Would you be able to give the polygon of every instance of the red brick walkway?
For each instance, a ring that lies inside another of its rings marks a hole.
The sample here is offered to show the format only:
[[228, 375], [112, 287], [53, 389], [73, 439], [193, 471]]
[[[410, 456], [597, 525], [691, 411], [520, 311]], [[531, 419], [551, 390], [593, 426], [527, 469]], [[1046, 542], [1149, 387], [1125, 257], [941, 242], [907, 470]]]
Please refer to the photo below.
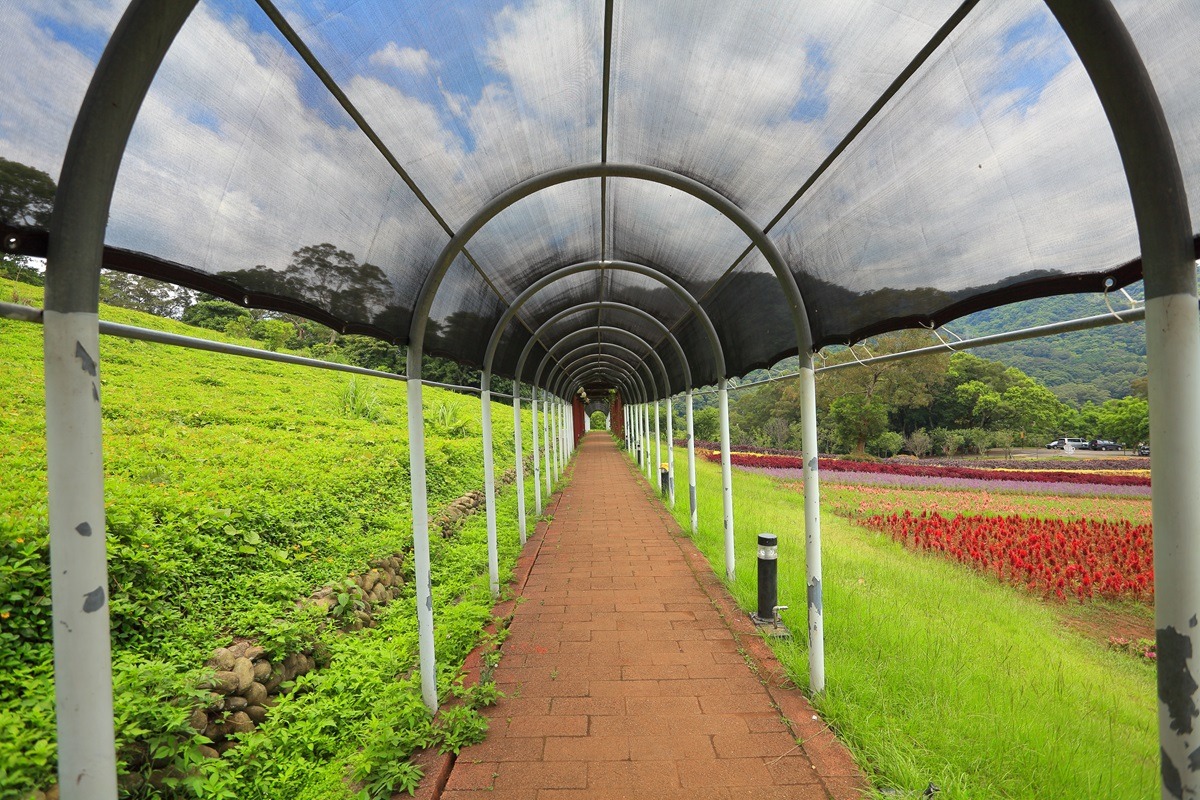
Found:
[[593, 433], [582, 440], [572, 479], [557, 505], [515, 610], [495, 680], [506, 697], [488, 711], [490, 730], [486, 741], [461, 751], [442, 796], [447, 800], [471, 798], [549, 800], [556, 798], [821, 798], [859, 797], [854, 787], [865, 785], [839, 744], [826, 733], [821, 747], [809, 752], [812, 712], [801, 700], [779, 701], [793, 718], [806, 711], [810, 717], [790, 731], [768, 691], [748, 665], [720, 610], [725, 603], [712, 600], [691, 568], [699, 556], [606, 433]]

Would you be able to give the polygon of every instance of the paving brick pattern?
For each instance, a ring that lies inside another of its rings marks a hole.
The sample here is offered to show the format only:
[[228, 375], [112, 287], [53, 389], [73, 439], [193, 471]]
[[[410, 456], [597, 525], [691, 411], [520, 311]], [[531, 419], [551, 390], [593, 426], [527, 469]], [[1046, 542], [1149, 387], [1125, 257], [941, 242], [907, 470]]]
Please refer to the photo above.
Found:
[[[858, 797], [863, 781], [842, 751], [836, 754], [834, 769], [825, 769], [820, 756], [797, 744], [796, 732], [788, 727], [767, 690], [749, 667], [729, 626], [693, 571], [677, 526], [606, 432], [583, 438], [568, 487], [564, 490], [516, 606], [495, 679], [506, 697], [487, 711], [491, 727], [485, 742], [461, 751], [442, 795], [447, 800], [474, 798], [540, 800], [575, 798], [818, 799]], [[827, 736], [823, 750], [841, 746]]]

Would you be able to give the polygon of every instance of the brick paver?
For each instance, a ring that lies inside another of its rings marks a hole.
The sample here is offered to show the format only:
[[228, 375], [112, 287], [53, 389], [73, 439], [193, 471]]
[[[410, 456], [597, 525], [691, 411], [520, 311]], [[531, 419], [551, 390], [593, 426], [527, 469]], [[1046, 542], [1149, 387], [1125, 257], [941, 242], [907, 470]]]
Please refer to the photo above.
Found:
[[[813, 761], [783, 719], [770, 694], [748, 666], [724, 617], [700, 584], [678, 540], [679, 528], [650, 495], [648, 486], [605, 432], [584, 436], [573, 467], [573, 475], [554, 512], [514, 612], [495, 679], [505, 697], [487, 712], [491, 726], [485, 742], [461, 751], [442, 796], [447, 800], [474, 798], [689, 798], [780, 797], [821, 800], [857, 797], [862, 776], [846, 775], [845, 756], [832, 771]], [[841, 747], [826, 735], [821, 747]]]

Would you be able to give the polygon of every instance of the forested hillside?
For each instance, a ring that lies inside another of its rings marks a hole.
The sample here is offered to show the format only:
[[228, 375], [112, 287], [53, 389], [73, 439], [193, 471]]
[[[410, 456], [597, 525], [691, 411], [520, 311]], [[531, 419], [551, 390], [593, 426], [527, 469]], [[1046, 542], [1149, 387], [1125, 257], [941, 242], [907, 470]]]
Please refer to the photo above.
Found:
[[[976, 351], [978, 355], [1014, 366], [1045, 384], [1060, 399], [1077, 406], [1089, 401], [1099, 404], [1108, 399], [1129, 396], [1132, 381], [1146, 377], [1144, 323], [1136, 322], [982, 348]], [[946, 327], [965, 338], [999, 333], [1109, 312], [1102, 295], [1082, 294], [1047, 298], [1008, 305], [980, 312], [951, 323]], [[1109, 295], [1114, 309], [1121, 310], [1130, 306], [1120, 292]], [[1140, 282], [1126, 290], [1136, 299], [1141, 300], [1141, 286]]]

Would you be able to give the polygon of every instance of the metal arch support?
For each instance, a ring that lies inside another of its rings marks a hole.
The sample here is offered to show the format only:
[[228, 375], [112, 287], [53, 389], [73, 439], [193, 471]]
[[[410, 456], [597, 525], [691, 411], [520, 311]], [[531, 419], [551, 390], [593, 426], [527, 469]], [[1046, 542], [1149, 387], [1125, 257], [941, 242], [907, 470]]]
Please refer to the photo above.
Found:
[[[541, 374], [552, 359], [556, 359], [554, 352], [579, 336], [591, 333], [596, 328], [582, 328], [563, 337], [550, 348], [543, 357], [535, 376], [535, 381], [540, 381]], [[609, 344], [592, 341], [579, 346], [562, 355], [555, 366], [560, 366], [565, 360], [591, 347], [600, 347]], [[622, 348], [637, 358], [639, 366], [646, 366], [647, 373], [653, 382], [653, 375], [643, 356], [625, 348]], [[548, 378], [546, 382], [546, 387], [557, 395], [557, 384]], [[552, 368], [549, 375], [553, 375], [556, 369]], [[612, 345], [617, 347], [621, 345]]]
[[[421, 377], [425, 334], [430, 310], [439, 287], [453, 262], [476, 233], [491, 219], [520, 200], [542, 190], [573, 181], [596, 178], [627, 178], [658, 183], [688, 194], [708, 204], [740, 228], [762, 254], [776, 276], [788, 304], [796, 334], [798, 353], [806, 353], [812, 349], [812, 337], [806, 309], [794, 276], [787, 267], [778, 249], [757, 224], [737, 205], [709, 187], [685, 176], [653, 166], [604, 163], [572, 166], [550, 171], [523, 181], [498, 195], [476, 211], [446, 244], [424, 281], [413, 311], [407, 345], [409, 446], [417, 597], [423, 695], [429, 708], [437, 709], [432, 633], [432, 596], [428, 581], [428, 518], [427, 489], [424, 471], [424, 433]], [[729, 482], [725, 480], [725, 536], [727, 541], [733, 537], [732, 509]], [[820, 581], [809, 587], [810, 611], [815, 588], [819, 605]], [[723, 471], [727, 473], [728, 447], [722, 446]], [[726, 376], [722, 368], [721, 383], [724, 388]]]
[[[722, 345], [711, 318], [691, 293], [671, 277], [652, 267], [628, 261], [606, 261], [594, 260], [567, 266], [548, 274], [531, 285], [514, 301], [511, 314], [505, 313], [509, 321], [515, 316], [517, 303], [523, 304], [535, 293], [557, 281], [583, 272], [603, 270], [625, 271], [644, 276], [663, 284], [693, 312], [704, 328], [712, 350], [719, 377], [726, 377], [726, 367]], [[518, 382], [522, 379], [524, 365], [536, 339], [531, 337], [522, 352], [513, 375]], [[497, 346], [506, 321], [503, 317], [492, 334]]]
[[104, 238], [118, 169], [141, 105], [165, 54], [195, 6], [197, 0], [135, 0], [127, 8], [99, 60], [74, 123], [63, 162], [50, 223], [45, 286], [44, 343], [52, 615], [58, 766], [58, 783], [64, 800], [117, 798], [101, 427], [98, 304]]
[[560, 311], [549, 318], [536, 329], [530, 341], [535, 341], [554, 324], [570, 316], [592, 310], [620, 311], [637, 317], [649, 323], [657, 329], [671, 345], [684, 370], [685, 386], [692, 386], [692, 378], [689, 361], [679, 341], [666, 325], [645, 310], [628, 304], [608, 301], [589, 301]]
[[[586, 360], [603, 361], [620, 358], [615, 354], [598, 351], [594, 353], [586, 352], [592, 348], [610, 347], [614, 350], [627, 353], [634, 359], [639, 359], [640, 355], [634, 351], [621, 345], [606, 343], [590, 342], [573, 349], [564, 355], [561, 361], [553, 366], [551, 374], [557, 373], [554, 378], [549, 378], [550, 383], [561, 392], [565, 392], [564, 384], [569, 376], [570, 368]], [[646, 376], [649, 380], [648, 398], [657, 394], [658, 384], [651, 369], [642, 361], [630, 361], [619, 359], [630, 366], [635, 372], [643, 366], [646, 370]]]
[[[570, 376], [571, 369], [586, 361], [603, 362], [617, 362], [629, 366], [633, 375], [640, 381], [637, 371], [638, 366], [645, 366], [641, 364], [634, 364], [613, 354], [603, 353], [584, 353], [585, 349], [596, 347], [597, 343], [589, 343], [574, 349], [565, 358], [578, 354], [578, 358], [555, 365], [552, 369], [551, 385], [561, 390], [562, 386]], [[646, 397], [653, 397], [657, 390], [657, 383], [651, 370], [646, 367], [647, 377], [650, 383], [649, 388], [643, 390]], [[627, 348], [619, 346], [607, 345], [629, 353], [636, 358], [637, 354]]]
[[[644, 463], [647, 474], [647, 480], [651, 480], [652, 472], [648, 442], [649, 442], [649, 421], [648, 417], [649, 399], [646, 403], [647, 415], [645, 419], [646, 428], [645, 437], [647, 444]], [[638, 359], [638, 354], [624, 347], [610, 343], [598, 343], [594, 342], [577, 349], [576, 351], [595, 346], [612, 347], [618, 350], [623, 350]], [[607, 354], [583, 354], [574, 363], [591, 360], [620, 360]], [[658, 390], [651, 371], [647, 368], [648, 373], [652, 384], [651, 388], [652, 396], [657, 396]], [[561, 367], [563, 376], [567, 376], [570, 370], [569, 366]], [[639, 366], [645, 365], [642, 361]]]
[[743, 210], [722, 194], [699, 182], [680, 174], [648, 165], [603, 163], [571, 166], [555, 170], [524, 180], [490, 200], [467, 220], [445, 246], [425, 280], [413, 312], [408, 345], [422, 351], [428, 318], [437, 290], [454, 260], [479, 230], [501, 212], [530, 195], [565, 183], [596, 178], [628, 178], [661, 184], [685, 193], [709, 205], [736, 225], [762, 254], [775, 274], [788, 302], [800, 351], [811, 349], [812, 338], [805, 305], [794, 277], [775, 244]]
[[1155, 620], [1158, 648], [1158, 708], [1163, 799], [1200, 795], [1200, 767], [1195, 761], [1196, 712], [1200, 692], [1193, 672], [1200, 647], [1200, 543], [1194, 533], [1200, 529], [1200, 501], [1195, 492], [1195, 476], [1200, 473], [1200, 451], [1191, 444], [1200, 433], [1200, 330], [1191, 221], [1183, 178], [1171, 134], [1151, 79], [1134, 42], [1110, 0], [1047, 0], [1047, 4], [1073, 45], [1090, 78], [1106, 114], [1123, 163], [1138, 229], [1144, 274], [1151, 438], [1155, 443], [1151, 457], [1155, 480], [1152, 490], [1152, 511], [1155, 535]]
[[618, 359], [613, 359], [612, 361], [594, 362], [579, 367], [570, 373], [572, 377], [579, 378], [586, 377], [589, 369], [593, 371], [604, 371], [610, 375], [615, 374], [621, 378], [621, 388], [628, 393], [628, 398], [635, 403], [642, 402], [639, 398], [646, 395], [640, 378], [628, 363]]
[[[633, 407], [632, 411], [636, 419], [634, 429], [636, 433], [635, 442], [639, 443], [648, 449], [649, 434], [646, 408], [648, 395], [635, 368], [628, 363], [614, 356], [603, 355], [599, 359], [601, 363], [624, 370], [642, 387], [641, 395], [643, 399]], [[590, 357], [586, 355], [577, 360], [585, 363], [578, 367], [572, 365], [564, 368], [564, 375], [580, 374], [590, 369], [603, 369], [595, 363], [598, 357], [594, 355]], [[650, 469], [649, 452], [646, 448], [644, 452], [645, 457], [643, 462], [647, 472], [647, 480], [650, 480]]]
[[571, 377], [574, 382], [572, 386], [577, 387], [581, 387], [585, 381], [593, 377], [601, 376], [606, 380], [610, 380], [619, 388], [623, 391], [629, 391], [627, 384], [619, 372], [612, 371], [605, 365], [594, 365], [575, 373]]
[[[643, 355], [612, 341], [596, 341], [590, 342], [591, 345], [601, 347], [612, 347], [624, 350], [639, 359], [639, 364], [646, 364], [648, 358], [656, 364], [663, 379], [664, 391], [668, 396], [671, 392], [670, 377], [665, 365], [661, 358], [650, 343], [633, 332], [613, 326], [603, 325], [594, 325], [589, 327], [582, 328], [561, 339], [560, 343], [580, 334], [596, 332], [601, 333], [614, 333], [626, 336], [647, 348], [647, 353]], [[657, 383], [655, 388], [657, 392]]]
[[[512, 305], [511, 312], [499, 321], [489, 340], [489, 352], [492, 359], [504, 328], [523, 304], [539, 290], [557, 281], [581, 272], [608, 269], [639, 274], [663, 284], [691, 309], [704, 328], [712, 349], [715, 365], [723, 384], [726, 372], [723, 349], [714, 325], [702, 306], [682, 285], [654, 268], [632, 262], [618, 261], [589, 261], [561, 268], [541, 278], [525, 290]], [[695, 464], [695, 442], [692, 427], [692, 381], [689, 363], [685, 355], [681, 360], [687, 370], [687, 452], [690, 518], [693, 535], [697, 532], [698, 522]], [[641, 436], [640, 428], [631, 423], [638, 414], [636, 395], [631, 392], [628, 397], [634, 405], [623, 404], [628, 419], [624, 424], [628, 447]], [[518, 394], [525, 363], [540, 334], [540, 330], [525, 343], [514, 372], [514, 394]], [[546, 493], [550, 491], [550, 467], [549, 450], [545, 450]], [[729, 470], [723, 470], [723, 493], [729, 495]], [[535, 504], [540, 511], [541, 482], [537, 482], [535, 490]], [[726, 531], [732, 535], [732, 518], [727, 512], [725, 522]], [[722, 449], [723, 462], [729, 462], [728, 446]], [[674, 486], [673, 452], [671, 448], [669, 455]], [[535, 474], [539, 467], [540, 462], [535, 462]]]
[[[519, 362], [522, 368], [533, 344], [554, 324], [570, 316], [593, 310], [617, 311], [638, 317], [656, 328], [671, 345], [683, 369], [685, 386], [691, 387], [692, 375], [688, 358], [678, 340], [668, 327], [647, 311], [625, 303], [606, 301], [590, 301], [559, 311], [539, 326], [534, 332], [523, 351]], [[525, 544], [527, 527], [526, 523], [521, 419], [518, 401], [520, 382], [518, 377], [514, 382], [514, 440], [518, 503], [518, 524], [521, 545]], [[536, 430], [534, 430], [535, 508], [537, 513], [541, 514], [540, 484], [537, 480]], [[489, 356], [494, 356], [494, 344], [498, 344], [503, 325], [498, 324], [492, 336], [492, 342], [489, 346]], [[672, 448], [669, 452], [672, 505], [674, 496], [674, 454]], [[653, 347], [645, 340], [635, 337], [643, 344], [653, 353]], [[481, 394], [485, 391], [482, 387], [490, 383], [489, 379], [481, 379]], [[669, 376], [663, 367], [664, 380], [669, 384]], [[632, 336], [631, 332], [621, 329], [622, 333]], [[492, 503], [494, 491], [487, 498]]]
[[[627, 304], [599, 301], [593, 301], [562, 310], [551, 317], [534, 332], [533, 340], [537, 339], [541, 334], [553, 324], [569, 316], [595, 309], [623, 311], [639, 317], [649, 322], [657, 328], [673, 346], [685, 372], [685, 385], [690, 395], [692, 381], [690, 367], [685, 353], [674, 335], [665, 324], [643, 310]], [[674, 509], [676, 497], [674, 439], [674, 423], [672, 398], [670, 394], [669, 379], [664, 370], [664, 380], [668, 382], [668, 395], [666, 399], [667, 427], [668, 500], [670, 508]], [[693, 490], [689, 493], [694, 502], [694, 444], [690, 438], [688, 442], [690, 461], [689, 487]], [[693, 501], [691, 509], [694, 518], [695, 505]], [[514, 381], [514, 387], [519, 387], [519, 381]], [[654, 422], [658, 425], [658, 413]]]

